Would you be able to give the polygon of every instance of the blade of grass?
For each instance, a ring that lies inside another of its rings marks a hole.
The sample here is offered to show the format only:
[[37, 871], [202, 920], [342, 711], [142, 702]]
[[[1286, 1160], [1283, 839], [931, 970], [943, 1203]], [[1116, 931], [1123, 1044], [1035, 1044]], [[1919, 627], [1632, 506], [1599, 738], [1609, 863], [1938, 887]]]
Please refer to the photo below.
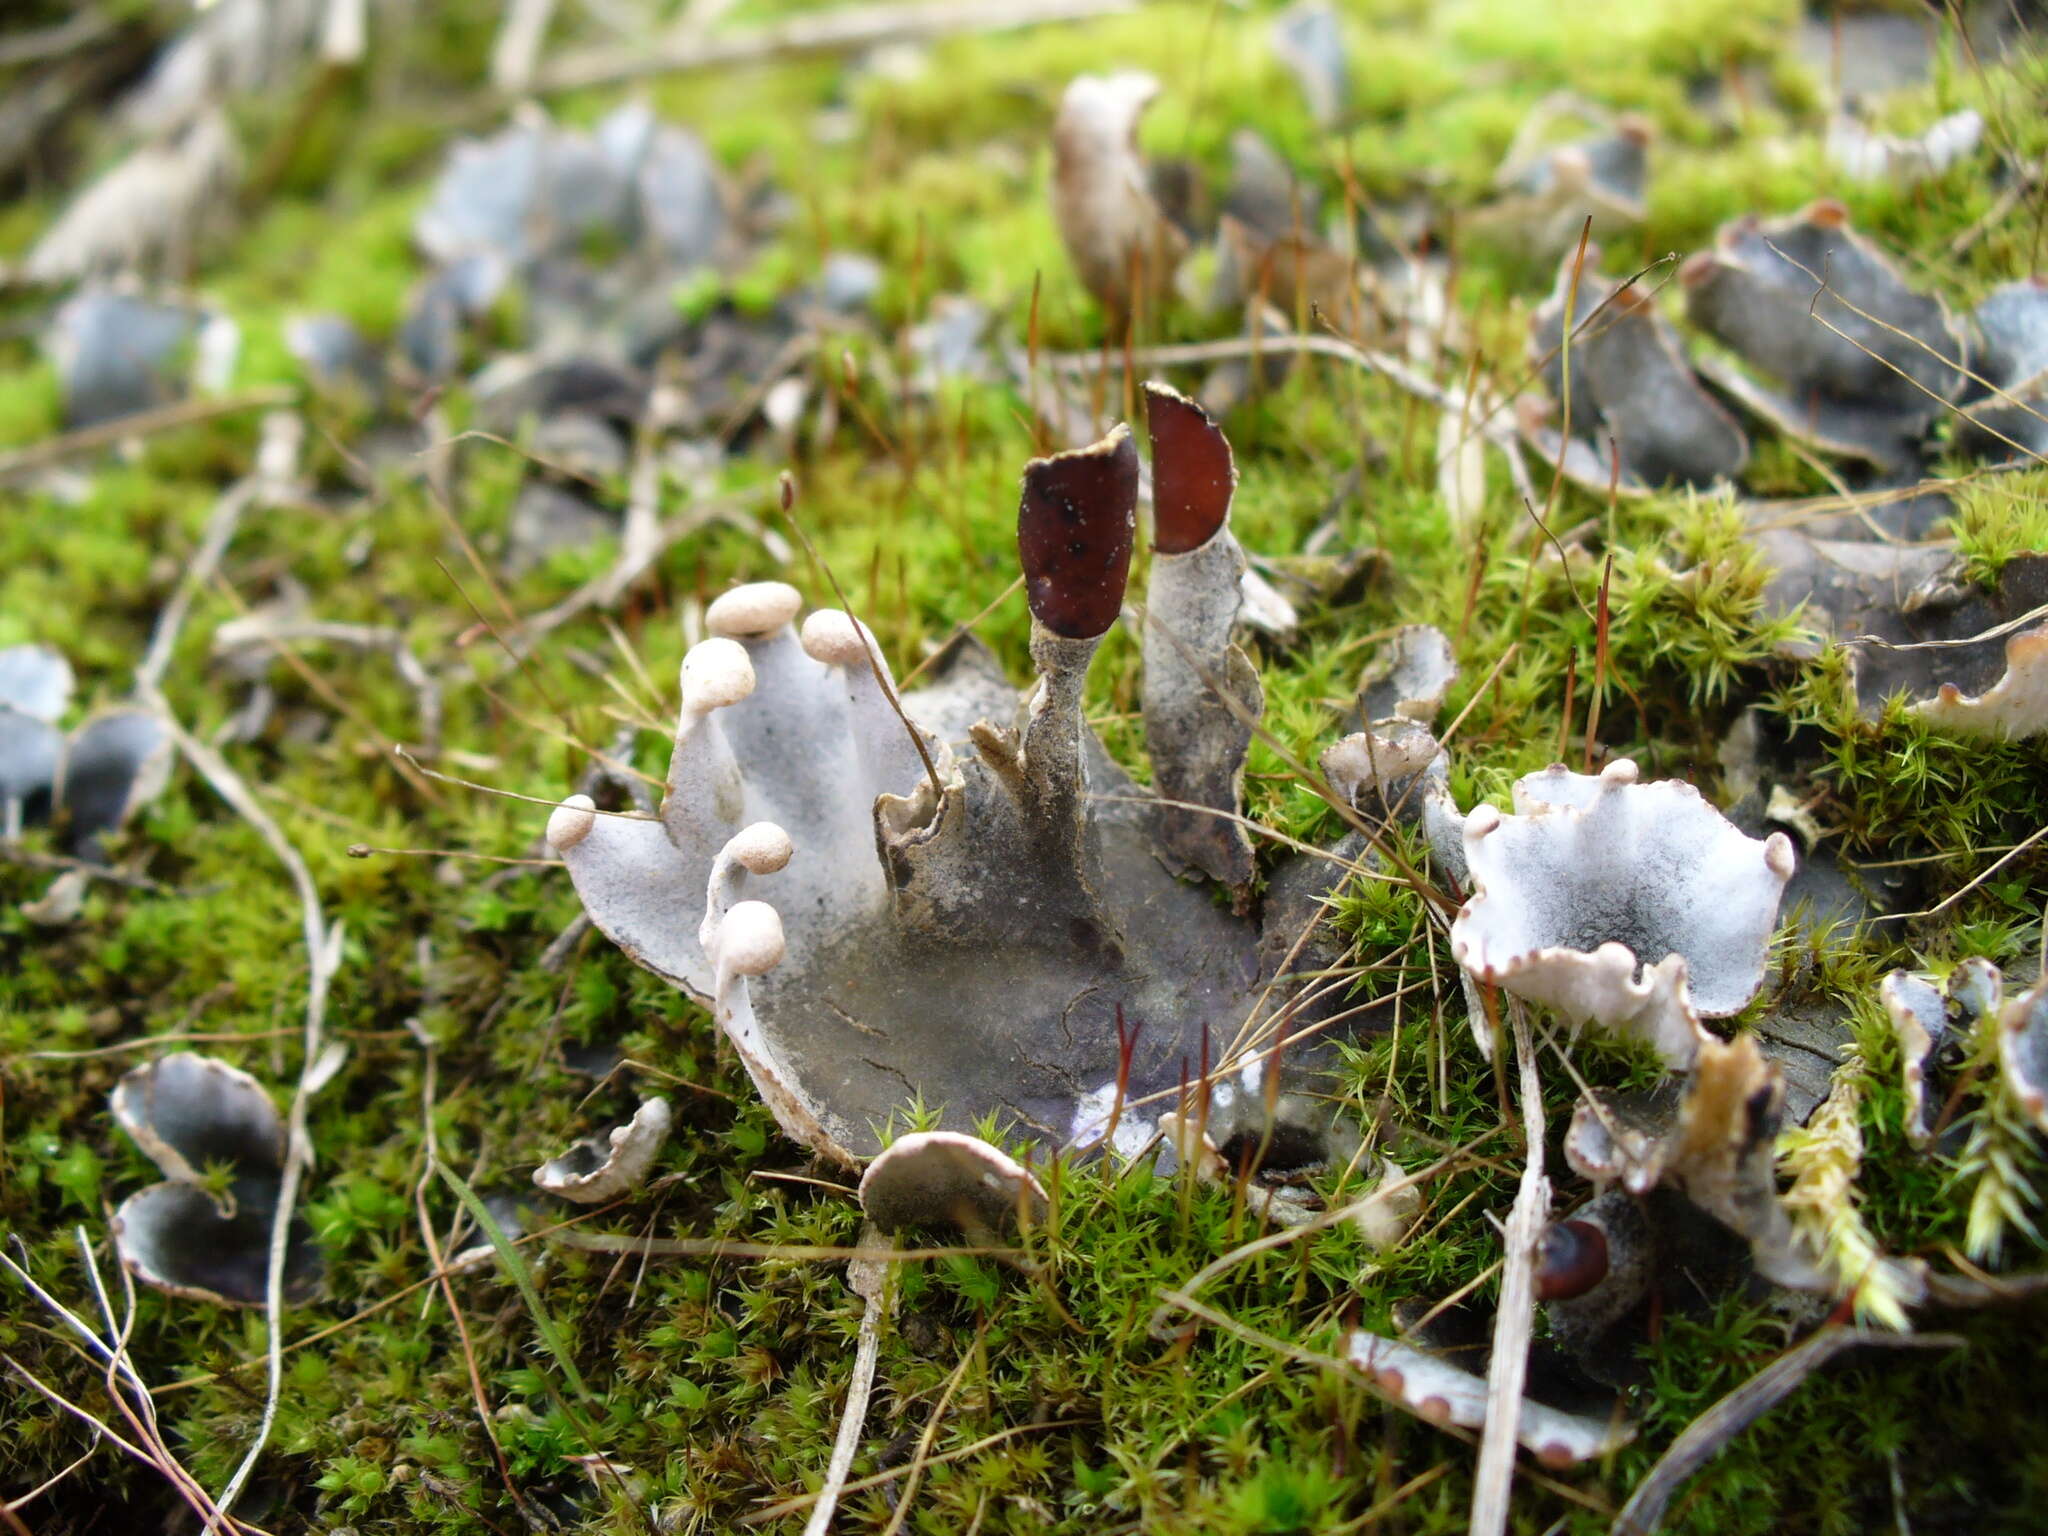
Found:
[[437, 1160], [434, 1166], [488, 1240], [523, 1301], [543, 1341], [573, 1391], [583, 1401], [595, 1406], [595, 1399], [575, 1363], [564, 1334], [539, 1297], [528, 1264], [473, 1188], [447, 1165]]

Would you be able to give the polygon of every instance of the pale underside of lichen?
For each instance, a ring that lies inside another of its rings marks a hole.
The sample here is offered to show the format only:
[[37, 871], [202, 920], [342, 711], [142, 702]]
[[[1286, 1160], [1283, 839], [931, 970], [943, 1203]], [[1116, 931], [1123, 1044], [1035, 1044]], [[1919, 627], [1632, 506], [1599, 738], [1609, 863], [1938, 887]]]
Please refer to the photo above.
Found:
[[[1347, 1346], [1350, 1362], [1403, 1407], [1435, 1425], [1477, 1428], [1486, 1423], [1488, 1400], [1487, 1381], [1449, 1361], [1399, 1340], [1363, 1330], [1353, 1333]], [[1568, 1412], [1526, 1399], [1520, 1405], [1517, 1439], [1546, 1467], [1566, 1467], [1597, 1458], [1628, 1443], [1634, 1436], [1634, 1428], [1618, 1420]]]
[[1634, 764], [1619, 759], [1596, 777], [1556, 768], [1516, 782], [1514, 816], [1483, 805], [1464, 819], [1464, 849], [1474, 891], [1451, 928], [1453, 955], [1476, 978], [1556, 1008], [1570, 1020], [1645, 1039], [1676, 1069], [1689, 1067], [1707, 1036], [1698, 1019], [1732, 1013], [1747, 1003], [1760, 985], [1780, 897], [1794, 865], [1790, 842], [1781, 832], [1761, 841], [1742, 834], [1686, 783], [1637, 784]]
[[673, 1116], [667, 1100], [658, 1096], [644, 1101], [630, 1121], [613, 1129], [606, 1135], [587, 1138], [535, 1170], [534, 1182], [540, 1189], [583, 1204], [596, 1204], [622, 1197], [644, 1184], [668, 1136]]

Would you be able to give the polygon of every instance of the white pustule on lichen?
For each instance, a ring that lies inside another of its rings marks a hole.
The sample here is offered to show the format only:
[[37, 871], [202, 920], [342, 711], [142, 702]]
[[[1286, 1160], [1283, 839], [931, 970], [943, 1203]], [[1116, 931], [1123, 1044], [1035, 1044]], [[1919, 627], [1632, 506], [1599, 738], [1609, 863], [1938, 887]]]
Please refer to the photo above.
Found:
[[925, 761], [899, 714], [894, 681], [877, 641], [868, 627], [841, 610], [818, 610], [809, 615], [801, 627], [801, 643], [808, 656], [833, 669], [847, 692], [848, 726], [856, 756], [866, 779], [874, 784], [912, 786], [926, 773]]
[[758, 821], [731, 837], [714, 861], [707, 888], [705, 914], [699, 927], [699, 942], [713, 966], [713, 999], [724, 1003], [734, 978], [764, 975], [782, 960], [787, 948], [779, 913], [766, 901], [738, 898], [749, 877], [777, 873], [788, 865], [795, 849], [787, 832], [775, 823]]
[[1475, 978], [1555, 1008], [1570, 1020], [1649, 1041], [1673, 1069], [1688, 1069], [1707, 1035], [1699, 1016], [1727, 1016], [1745, 1006], [1761, 983], [1780, 898], [1795, 865], [1790, 840], [1781, 832], [1761, 841], [1744, 835], [1687, 784], [1675, 780], [1639, 785], [1635, 763], [1621, 758], [1594, 777], [1555, 767], [1516, 782], [1512, 816], [1482, 805], [1465, 819], [1464, 846], [1473, 892], [1451, 928], [1452, 954]]
[[565, 799], [550, 814], [546, 829], [546, 841], [557, 854], [564, 854], [581, 843], [590, 833], [598, 817], [594, 801], [589, 795], [575, 794]]
[[753, 662], [746, 648], [731, 637], [715, 636], [692, 647], [686, 654], [680, 672], [681, 700], [677, 733], [668, 776], [662, 816], [673, 838], [703, 836], [697, 817], [675, 817], [670, 808], [679, 804], [710, 806], [721, 820], [737, 821], [742, 797], [735, 755], [718, 713], [751, 698], [758, 684]]

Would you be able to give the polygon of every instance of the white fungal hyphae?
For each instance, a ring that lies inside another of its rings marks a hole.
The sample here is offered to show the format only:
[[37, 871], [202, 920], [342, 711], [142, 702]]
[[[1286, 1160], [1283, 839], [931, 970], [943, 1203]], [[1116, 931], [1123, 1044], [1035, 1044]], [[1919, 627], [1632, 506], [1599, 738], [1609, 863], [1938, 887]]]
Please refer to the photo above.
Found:
[[[1117, 1148], [1144, 1148], [1181, 1083], [1209, 1075], [1213, 1128], [1250, 1148], [1321, 1146], [1329, 1111], [1311, 1092], [1238, 1090], [1266, 1071], [1287, 1081], [1332, 1065], [1339, 1040], [1379, 1025], [1378, 1007], [1348, 1008], [1318, 977], [1336, 958], [1309, 935], [1326, 913], [1297, 868], [1283, 862], [1256, 917], [1221, 908], [1200, 885], [1180, 880], [1165, 817], [1102, 750], [1081, 709], [1088, 665], [1122, 608], [1139, 481], [1136, 446], [1121, 427], [1097, 443], [1028, 466], [1018, 525], [1038, 680], [1020, 695], [984, 649], [956, 641], [924, 667], [920, 688], [900, 695], [876, 638], [844, 612], [800, 613], [795, 589], [767, 582], [725, 593], [705, 614], [711, 636], [689, 651], [666, 797], [657, 816], [602, 814], [576, 798], [555, 809], [549, 833], [595, 923], [633, 958], [707, 1002], [787, 1134], [821, 1154], [849, 1164], [880, 1151], [878, 1128], [919, 1095], [959, 1131], [993, 1116], [1013, 1133], [1049, 1143], [1100, 1145], [1114, 1117]], [[1235, 554], [1223, 525], [1230, 485], [1227, 445], [1190, 404], [1182, 437], [1156, 461], [1182, 477], [1191, 518], [1175, 534], [1190, 560], [1222, 548], [1224, 580], [1199, 584], [1200, 622], [1186, 625], [1196, 676], [1243, 665], [1230, 640]], [[1159, 781], [1189, 785], [1206, 821], [1236, 831], [1245, 721], [1185, 689], [1161, 713], [1150, 745]], [[1256, 713], [1255, 687], [1234, 702]], [[1341, 1027], [1310, 1027], [1343, 1011]]]
[[[240, 1306], [265, 1305], [271, 1237], [281, 1185], [286, 1143], [285, 1126], [269, 1094], [252, 1076], [214, 1058], [180, 1052], [129, 1071], [116, 1086], [110, 1104], [115, 1119], [165, 1175], [165, 1180], [126, 1198], [115, 1214], [111, 1230], [120, 1260], [138, 1279], [167, 1293]], [[304, 1301], [319, 1287], [321, 1261], [303, 1222], [294, 1218], [287, 1232], [283, 1293], [286, 1301]], [[224, 1188], [208, 1186], [206, 1176], [224, 1166], [232, 1175]]]
[[578, 1203], [598, 1204], [624, 1196], [644, 1184], [672, 1128], [672, 1110], [666, 1098], [654, 1097], [643, 1102], [630, 1121], [611, 1130], [607, 1136], [587, 1138], [535, 1170], [532, 1181], [541, 1189]]
[[1746, 1005], [1761, 983], [1780, 897], [1795, 864], [1789, 838], [1778, 832], [1761, 841], [1742, 834], [1689, 785], [1675, 780], [1639, 785], [1635, 764], [1622, 758], [1594, 777], [1555, 767], [1516, 782], [1512, 816], [1482, 805], [1465, 818], [1464, 843], [1473, 892], [1451, 929], [1453, 955], [1475, 978], [1559, 1009], [1569, 1020], [1648, 1040], [1674, 1069], [1689, 1067], [1707, 1035], [1698, 1018], [1731, 1014]]

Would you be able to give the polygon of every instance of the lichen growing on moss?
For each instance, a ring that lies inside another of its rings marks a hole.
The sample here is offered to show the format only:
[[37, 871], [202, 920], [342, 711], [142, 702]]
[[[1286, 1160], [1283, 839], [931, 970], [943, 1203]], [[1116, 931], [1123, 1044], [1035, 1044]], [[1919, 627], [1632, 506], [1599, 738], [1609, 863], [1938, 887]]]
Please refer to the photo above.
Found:
[[[782, 1141], [704, 1013], [592, 936], [536, 963], [581, 910], [563, 874], [528, 859], [536, 807], [414, 773], [390, 748], [416, 738], [417, 699], [385, 655], [295, 643], [269, 670], [277, 727], [227, 750], [304, 858], [344, 941], [329, 1020], [348, 1062], [311, 1106], [307, 1215], [327, 1257], [326, 1296], [287, 1317], [277, 1425], [240, 1513], [268, 1530], [513, 1530], [534, 1519], [586, 1530], [799, 1530], [836, 1435], [863, 1304], [830, 1261], [860, 1236], [849, 1193]], [[652, 80], [652, 103], [787, 196], [792, 214], [726, 295], [775, 291], [841, 249], [881, 260], [876, 331], [826, 343], [842, 430], [800, 450], [798, 512], [822, 559], [900, 666], [972, 619], [1016, 679], [1027, 675], [1027, 614], [1011, 582], [1016, 467], [1042, 447], [1022, 388], [954, 382], [925, 402], [892, 387], [897, 329], [964, 292], [1021, 341], [1036, 303], [1042, 349], [1103, 349], [1099, 315], [1066, 268], [1048, 206], [1045, 126], [1068, 78], [1112, 61], [1164, 82], [1141, 143], [1224, 178], [1234, 129], [1253, 124], [1333, 205], [1477, 202], [1530, 106], [1564, 87], [1652, 118], [1660, 141], [1641, 240], [1609, 252], [1615, 278], [1702, 246], [1726, 217], [1791, 211], [1826, 189], [1962, 306], [2038, 259], [2035, 208], [1971, 163], [1911, 189], [1832, 187], [1816, 134], [1825, 87], [1788, 0], [1562, 7], [1376, 0], [1344, 10], [1357, 94], [1349, 120], [1325, 136], [1263, 40], [1273, 12], [1166, 1], [1084, 24], [950, 38], [871, 67], [812, 57]], [[1338, 733], [1374, 640], [1402, 623], [1437, 623], [1458, 652], [1452, 790], [1468, 806], [1557, 759], [1579, 766], [1595, 696], [1600, 751], [1716, 787], [1719, 744], [1750, 701], [1811, 765], [1793, 789], [1845, 858], [1910, 875], [1915, 916], [1774, 947], [1777, 995], [1850, 1014], [1857, 1044], [1862, 1230], [1888, 1251], [1935, 1258], [1972, 1240], [1964, 1144], [1922, 1156], [1904, 1141], [1895, 1047], [1870, 1003], [1885, 969], [2035, 954], [2048, 864], [2041, 843], [1984, 872], [2048, 820], [2048, 747], [1948, 739], [1901, 711], [1860, 719], [1835, 659], [1786, 661], [1738, 515], [1714, 499], [1673, 494], [1613, 506], [1566, 486], [1541, 513], [1551, 531], [1592, 530], [1560, 561], [1493, 458], [1471, 538], [1447, 537], [1434, 410], [1342, 361], [1310, 358], [1234, 412], [1238, 537], [1255, 556], [1288, 556], [1327, 521], [1336, 549], [1381, 551], [1364, 580], [1257, 654], [1268, 707], [1246, 774], [1249, 817], [1290, 836], [1328, 843], [1342, 828], [1290, 771]], [[1234, 1190], [1101, 1163], [1041, 1165], [1052, 1211], [1021, 1264], [969, 1253], [905, 1262], [840, 1530], [884, 1531], [915, 1475], [907, 1530], [1238, 1532], [1463, 1529], [1471, 1458], [1331, 1364], [1344, 1328], [1486, 1279], [1521, 1157], [1494, 1075], [1469, 1050], [1448, 945], [1405, 886], [1360, 880], [1336, 901], [1361, 996], [1403, 995], [1399, 1028], [1352, 1054], [1342, 1088], [1352, 1115], [1403, 1129], [1396, 1160], [1433, 1175], [1415, 1238], [1384, 1253], [1346, 1223], [1245, 1262], [1195, 1298], [1229, 1326], [1159, 1305], [1259, 1225]], [[90, 1311], [74, 1228], [103, 1245], [107, 1212], [157, 1174], [102, 1113], [110, 1086], [161, 1037], [188, 1038], [271, 1083], [295, 1076], [306, 973], [295, 895], [262, 839], [185, 769], [115, 848], [150, 884], [94, 883], [74, 924], [31, 923], [50, 871], [0, 860], [0, 1223], [42, 1285]], [[744, 530], [716, 523], [676, 544], [606, 622], [587, 614], [516, 665], [491, 640], [504, 612], [450, 528], [489, 551], [511, 520], [517, 450], [472, 437], [450, 507], [395, 469], [367, 496], [342, 495], [360, 415], [313, 401], [307, 467], [326, 496], [250, 517], [183, 631], [164, 684], [172, 709], [205, 739], [240, 703], [208, 649], [215, 628], [295, 580], [323, 620], [396, 627], [445, 682], [444, 773], [555, 801], [627, 724], [632, 767], [659, 778], [686, 626], [730, 582], [790, 575]], [[1702, 1532], [2024, 1522], [2047, 1475], [2036, 1303], [1961, 1319], [1962, 1351], [1850, 1359], [1699, 1474], [1672, 1526]], [[285, 322], [327, 309], [386, 339], [420, 270], [408, 231], [450, 133], [493, 120], [480, 83], [497, 7], [446, 7], [414, 20], [371, 72], [324, 97], [269, 192], [189, 273], [194, 292], [236, 315], [246, 338], [233, 390], [296, 383]], [[119, 699], [226, 483], [248, 470], [258, 425], [242, 413], [76, 462], [77, 478], [0, 484], [0, 645], [46, 642], [73, 659], [84, 705]], [[1566, 1484], [1518, 1483], [1515, 1528], [1598, 1530], [1675, 1433], [1784, 1346], [1785, 1320], [1742, 1296], [1667, 1322], [1648, 1345], [1636, 1442]], [[130, 1348], [186, 1467], [218, 1491], [255, 1435], [265, 1396], [262, 1317], [141, 1294]], [[675, 1106], [675, 1131], [642, 1195], [557, 1233], [530, 1169], [655, 1092]], [[2034, 166], [2047, 150], [2048, 65], [2039, 51], [1984, 67], [1948, 37], [1930, 81], [1886, 100], [1883, 126], [1910, 131], [1965, 105], [1985, 111], [2002, 154]], [[1512, 382], [1551, 261], [1478, 242], [1460, 247], [1454, 294], [1474, 356]], [[436, 1153], [482, 1197], [522, 1200], [531, 1285], [589, 1392], [579, 1395], [495, 1259], [430, 1285], [431, 1259], [481, 1242], [427, 1159]], [[168, 1485], [107, 1449], [21, 1514], [39, 1532], [164, 1519]], [[1974, 576], [2044, 542], [2044, 476], [1970, 476], [1954, 521]], [[59, 430], [56, 376], [31, 342], [42, 301], [14, 294], [0, 341], [0, 456]], [[91, 1436], [15, 1381], [0, 1399], [0, 1493], [21, 1494], [84, 1454]], [[11, 1289], [0, 1352], [98, 1413], [110, 1412], [101, 1378]], [[0, 251], [23, 251], [109, 147], [80, 128], [0, 218]], [[1089, 679], [1089, 713], [1139, 777], [1137, 646], [1116, 631]], [[610, 563], [604, 546], [560, 553], [502, 588], [513, 613], [534, 613]], [[770, 519], [780, 462], [738, 455], [717, 471], [720, 491]], [[1772, 442], [1759, 452], [1775, 493], [1825, 495], [1821, 469]], [[1573, 1064], [1600, 1086], [1642, 1086], [1641, 1057], [1587, 1041]], [[1176, 304], [1133, 341], [1215, 339], [1237, 323]], [[2009, 1183], [2041, 1187], [2043, 1148], [2025, 1132], [1998, 1138]], [[625, 94], [607, 86], [550, 99], [562, 121], [592, 123]], [[289, 128], [294, 101], [239, 105], [252, 143]], [[1371, 1162], [1322, 1176], [1330, 1203], [1379, 1177]], [[2005, 1261], [2038, 1268], [2037, 1241], [2013, 1225]], [[1607, 660], [1597, 664], [1598, 596], [1609, 551]], [[1545, 1061], [1552, 1124], [1577, 1094]], [[1985, 1096], [1972, 1087], [1954, 1105], [1968, 1138]], [[727, 24], [800, 10], [760, 0]]]

